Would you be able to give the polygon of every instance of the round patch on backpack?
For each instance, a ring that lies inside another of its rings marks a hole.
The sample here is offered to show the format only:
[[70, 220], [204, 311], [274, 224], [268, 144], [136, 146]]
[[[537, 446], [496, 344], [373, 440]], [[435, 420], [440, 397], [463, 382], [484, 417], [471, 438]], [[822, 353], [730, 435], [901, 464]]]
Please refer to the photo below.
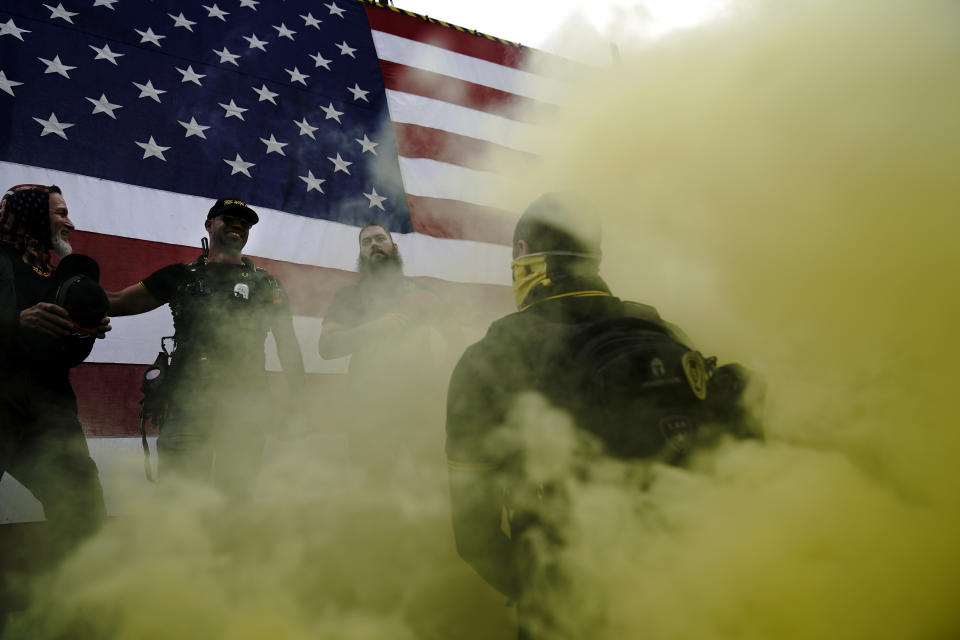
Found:
[[682, 365], [687, 380], [694, 395], [701, 400], [706, 399], [707, 389], [707, 380], [705, 363], [700, 353], [695, 351], [689, 351], [682, 356]]

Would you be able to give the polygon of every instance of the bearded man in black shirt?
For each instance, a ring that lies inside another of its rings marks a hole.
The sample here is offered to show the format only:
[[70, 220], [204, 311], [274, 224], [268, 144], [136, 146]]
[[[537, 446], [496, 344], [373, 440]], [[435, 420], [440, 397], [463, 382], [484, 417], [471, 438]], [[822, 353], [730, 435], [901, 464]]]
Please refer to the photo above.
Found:
[[[403, 273], [402, 258], [389, 230], [375, 221], [362, 227], [358, 236], [359, 252], [357, 264], [358, 280], [335, 293], [324, 315], [322, 331], [318, 344], [319, 355], [326, 359], [350, 356], [347, 396], [351, 410], [347, 412], [350, 457], [353, 464], [363, 469], [368, 488], [381, 488], [391, 484], [402, 448], [417, 458], [422, 458], [438, 440], [433, 423], [441, 418], [432, 414], [432, 404], [421, 401], [442, 385], [442, 365], [450, 343], [457, 338], [451, 329], [445, 304], [433, 290]], [[376, 393], [376, 402], [370, 403], [368, 395], [373, 389]], [[364, 406], [364, 411], [354, 411], [355, 406]]]
[[175, 264], [163, 267], [140, 282], [117, 292], [109, 292], [111, 316], [142, 314], [169, 302], [174, 320], [174, 349], [162, 387], [168, 404], [157, 444], [160, 476], [176, 473], [197, 480], [206, 480], [214, 467], [213, 483], [231, 497], [248, 498], [253, 489], [268, 429], [284, 408], [267, 397], [264, 342], [269, 331], [274, 334], [279, 358], [292, 392], [300, 393], [303, 383], [303, 361], [294, 332], [289, 302], [281, 283], [241, 254], [251, 227], [259, 221], [258, 215], [239, 199], [219, 199], [209, 211], [204, 226], [210, 237], [209, 254], [190, 264]]
[[[66, 237], [74, 229], [61, 191], [57, 186], [19, 185], [8, 190], [0, 203], [0, 478], [6, 471], [22, 483], [42, 503], [51, 534], [50, 560], [54, 560], [99, 526], [106, 513], [97, 466], [92, 460], [78, 416], [77, 400], [69, 379], [69, 369], [84, 359], [92, 347], [94, 338], [103, 338], [110, 325], [104, 316], [105, 300], [84, 329], [64, 306], [54, 303], [62, 286], [58, 271], [51, 265], [51, 252], [63, 258], [72, 251]], [[93, 284], [93, 290], [103, 297], [99, 285]]]

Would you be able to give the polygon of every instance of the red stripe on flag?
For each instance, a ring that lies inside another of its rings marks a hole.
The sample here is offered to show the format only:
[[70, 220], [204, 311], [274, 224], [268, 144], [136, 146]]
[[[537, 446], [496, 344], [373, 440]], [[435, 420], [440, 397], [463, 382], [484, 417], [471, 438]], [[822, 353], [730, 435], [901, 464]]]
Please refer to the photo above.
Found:
[[[75, 252], [89, 255], [97, 259], [101, 267], [101, 284], [108, 290], [117, 290], [135, 283], [121, 279], [125, 273], [140, 274], [141, 279], [161, 267], [175, 262], [192, 261], [199, 253], [193, 248], [95, 233], [76, 231], [70, 235]], [[499, 210], [456, 201], [420, 197], [407, 195], [412, 211], [416, 211], [419, 224], [442, 232], [441, 237], [463, 230], [472, 232], [473, 224], [479, 227], [473, 239], [510, 245], [515, 216]], [[330, 268], [316, 267], [255, 257], [255, 264], [264, 267], [284, 283], [295, 315], [321, 317], [336, 292], [356, 280], [357, 273]], [[453, 282], [431, 277], [416, 277], [438, 291], [466, 302], [475, 301], [477, 309], [502, 306], [497, 302], [508, 288], [503, 286]]]
[[[70, 378], [78, 399], [79, 418], [88, 436], [136, 436], [139, 432], [140, 386], [143, 374], [148, 367], [143, 364], [97, 363], [82, 363], [70, 371]], [[509, 287], [493, 285], [462, 284], [430, 278], [415, 278], [427, 285], [443, 299], [451, 317], [451, 322], [461, 331], [468, 342], [480, 336], [492, 320], [513, 311], [513, 301]], [[307, 374], [306, 382], [309, 388], [311, 401], [315, 407], [332, 406], [342, 398], [346, 376], [334, 374]], [[268, 384], [270, 397], [282, 398], [279, 387], [285, 384], [281, 372], [268, 372]]]
[[70, 242], [75, 252], [91, 256], [100, 263], [100, 284], [108, 291], [119, 290], [137, 282], [128, 280], [131, 276], [143, 279], [159, 268], [170, 264], [193, 262], [200, 254], [200, 247], [196, 248], [90, 232], [76, 231], [70, 234]]
[[[115, 437], [139, 435], [140, 385], [147, 366], [140, 364], [84, 363], [72, 369], [70, 374], [71, 382], [78, 399], [78, 416], [87, 436]], [[326, 402], [332, 402], [342, 394], [346, 376], [333, 374], [307, 374], [306, 381], [311, 399], [321, 406]], [[282, 380], [283, 374], [278, 372], [268, 372], [268, 388], [272, 389], [286, 383]]]
[[[538, 162], [538, 156], [490, 142], [437, 129], [404, 123], [393, 123], [394, 134], [399, 155], [408, 158], [425, 158], [483, 171], [494, 171], [506, 160], [512, 163], [531, 166]], [[463, 238], [480, 240], [474, 236], [439, 236]]]
[[90, 436], [116, 436], [133, 435], [139, 432], [139, 415], [140, 385], [143, 374], [147, 367], [140, 364], [123, 364], [83, 363], [70, 370], [70, 378], [78, 400], [78, 412], [80, 421], [86, 434]]
[[517, 215], [498, 209], [455, 200], [415, 196], [407, 193], [408, 206], [414, 230], [420, 233], [443, 238], [469, 238], [476, 241], [512, 246], [512, 235]]
[[379, 60], [385, 88], [417, 95], [491, 113], [516, 120], [532, 122], [539, 116], [555, 112], [555, 106], [481, 84], [470, 82], [449, 76], [385, 60]]
[[290, 300], [293, 315], [322, 316], [331, 300], [338, 290], [356, 280], [356, 273], [337, 269], [311, 266], [256, 257], [252, 259], [256, 265], [266, 270], [281, 281]]
[[385, 32], [498, 64], [521, 69], [527, 57], [526, 49], [518, 45], [509, 45], [468, 32], [429, 22], [421, 18], [382, 8], [365, 6], [369, 23], [372, 29]]
[[[120, 290], [145, 278], [156, 270], [169, 264], [193, 262], [200, 254], [201, 249], [137, 239], [88, 232], [76, 231], [71, 236], [71, 243], [75, 252], [90, 255], [101, 264], [101, 285], [108, 291]], [[355, 280], [356, 273], [341, 270], [254, 257], [253, 261], [255, 265], [266, 270], [283, 284], [291, 303], [291, 310], [295, 315], [322, 316], [330, 300], [339, 289]]]

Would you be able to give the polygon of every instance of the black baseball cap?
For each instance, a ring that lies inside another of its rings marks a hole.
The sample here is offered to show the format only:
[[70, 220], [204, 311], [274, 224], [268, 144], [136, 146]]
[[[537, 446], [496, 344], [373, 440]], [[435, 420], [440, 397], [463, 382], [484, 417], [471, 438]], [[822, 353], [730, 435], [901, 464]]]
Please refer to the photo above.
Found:
[[94, 282], [99, 282], [100, 269], [97, 261], [89, 256], [81, 254], [71, 253], [60, 260], [53, 276], [62, 283], [71, 277], [81, 275], [91, 278]]
[[211, 208], [207, 216], [207, 221], [226, 214], [242, 217], [250, 222], [251, 226], [257, 223], [259, 219], [258, 215], [241, 200], [229, 198], [220, 198]]
[[54, 278], [60, 282], [54, 302], [65, 309], [71, 318], [79, 327], [91, 332], [95, 331], [103, 317], [107, 314], [109, 306], [108, 299], [104, 290], [99, 284], [100, 267], [92, 257], [80, 254], [70, 254], [62, 259], [53, 274]]

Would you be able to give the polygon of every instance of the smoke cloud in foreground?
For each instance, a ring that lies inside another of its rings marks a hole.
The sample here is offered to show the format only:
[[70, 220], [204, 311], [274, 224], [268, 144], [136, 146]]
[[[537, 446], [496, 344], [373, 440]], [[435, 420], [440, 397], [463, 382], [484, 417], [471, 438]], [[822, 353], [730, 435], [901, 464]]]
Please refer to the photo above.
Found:
[[706, 353], [742, 362], [762, 375], [768, 386], [765, 420], [769, 442], [729, 445], [701, 459], [692, 473], [659, 468], [647, 493], [623, 488], [620, 471], [606, 474], [611, 480], [577, 488], [575, 543], [563, 558], [577, 582], [555, 609], [575, 637], [722, 638], [887, 638], [952, 636], [960, 626], [954, 606], [960, 557], [953, 544], [960, 530], [955, 460], [960, 450], [954, 395], [958, 310], [956, 291], [960, 148], [960, 87], [950, 80], [960, 71], [960, 7], [950, 2], [890, 2], [743, 3], [727, 19], [626, 53], [621, 64], [578, 87], [576, 107], [565, 113], [538, 185], [575, 189], [593, 202], [605, 228], [605, 273], [616, 295], [656, 305], [664, 317], [682, 327]]
[[[617, 295], [652, 304], [692, 336], [701, 350], [759, 371], [769, 387], [764, 415], [769, 442], [728, 443], [698, 459], [693, 469], [631, 469], [599, 460], [589, 485], [567, 478], [574, 504], [568, 546], [556, 559], [573, 578], [569, 589], [555, 595], [557, 620], [575, 638], [938, 638], [956, 635], [960, 521], [955, 460], [960, 452], [954, 396], [958, 311], [956, 288], [960, 150], [960, 8], [953, 2], [912, 3], [889, 1], [746, 3], [725, 20], [625, 52], [619, 67], [594, 72], [570, 97], [570, 107], [550, 129], [544, 161], [536, 173], [523, 169], [530, 190], [513, 194], [519, 204], [560, 185], [592, 200], [606, 228], [603, 272]], [[389, 490], [366, 491], [330, 436], [275, 445], [252, 508], [235, 510], [204, 488], [167, 484], [139, 512], [113, 521], [42, 586], [31, 610], [12, 621], [9, 636], [37, 638], [431, 638], [512, 637], [505, 604], [454, 555], [444, 478], [441, 421], [379, 408], [376, 388], [337, 407], [311, 407], [304, 418], [317, 425], [345, 424], [363, 410], [391, 429], [409, 421], [436, 434], [435, 445], [410, 453]], [[564, 417], [532, 403], [518, 408], [563, 423]], [[442, 414], [443, 384], [430, 383], [432, 396]], [[422, 376], [409, 372], [393, 381], [407, 385]]]

